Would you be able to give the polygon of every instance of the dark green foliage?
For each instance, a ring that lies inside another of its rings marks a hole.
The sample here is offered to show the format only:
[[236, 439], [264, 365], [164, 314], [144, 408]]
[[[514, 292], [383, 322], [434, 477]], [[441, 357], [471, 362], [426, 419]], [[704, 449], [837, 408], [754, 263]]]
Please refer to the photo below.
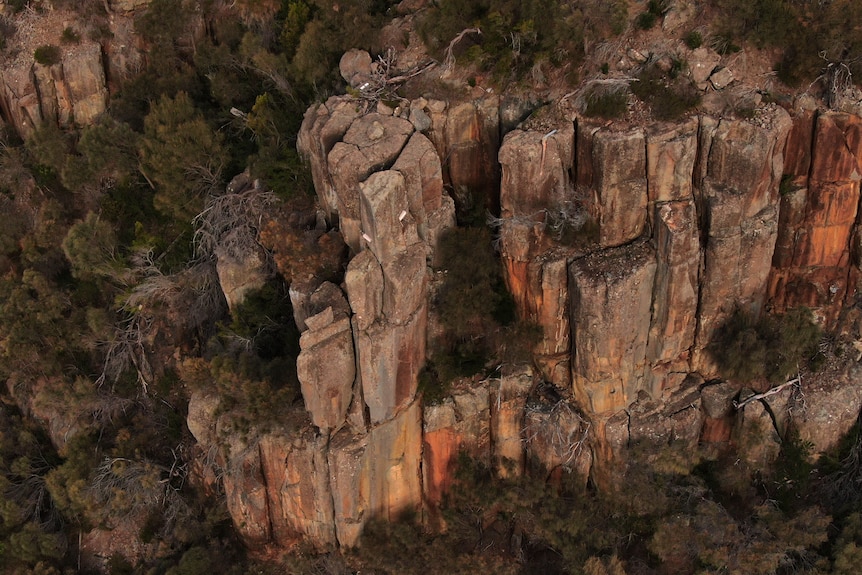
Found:
[[862, 33], [856, 24], [862, 14], [862, 4], [853, 0], [838, 0], [830, 2], [796, 2], [792, 0], [712, 0], [722, 16], [719, 26], [723, 40], [719, 43], [729, 48], [733, 46], [732, 38], [745, 39], [761, 47], [777, 47], [783, 52], [776, 66], [779, 78], [788, 85], [795, 86], [814, 79], [831, 63], [845, 63], [854, 74], [862, 70]]
[[765, 379], [772, 382], [782, 381], [816, 355], [821, 332], [814, 322], [810, 311], [806, 308], [797, 308], [779, 316], [764, 314], [757, 318], [740, 309], [736, 310], [716, 332], [709, 348], [724, 378], [743, 382]]
[[598, 117], [607, 119], [620, 118], [626, 113], [627, 109], [628, 93], [625, 91], [618, 91], [608, 92], [597, 90], [593, 90], [586, 98], [586, 106], [584, 110], [584, 115], [588, 117]]
[[668, 8], [666, 0], [650, 0], [647, 6], [647, 10], [639, 15], [635, 20], [635, 24], [639, 29], [646, 30], [651, 29], [660, 18], [667, 12]]
[[575, 67], [583, 55], [584, 14], [573, 6], [547, 0], [511, 1], [490, 1], [444, 0], [426, 13], [419, 25], [419, 31], [427, 45], [440, 55], [457, 35], [466, 28], [477, 27], [482, 31], [481, 36], [474, 34], [459, 43], [455, 56], [464, 56], [478, 63], [480, 67], [491, 73], [498, 82], [504, 85], [511, 80], [520, 80], [535, 64], [547, 61], [557, 66], [568, 65]]
[[632, 82], [630, 88], [635, 95], [650, 106], [651, 111], [656, 118], [662, 120], [674, 120], [695, 108], [700, 102], [700, 93], [689, 81], [681, 77], [674, 78], [674, 74], [665, 75], [656, 68], [649, 68], [639, 75], [638, 81]]
[[432, 345], [428, 374], [435, 385], [444, 385], [454, 377], [472, 374], [483, 370], [494, 353], [501, 335], [501, 327], [514, 322], [513, 303], [503, 283], [500, 266], [492, 247], [490, 234], [486, 228], [452, 228], [439, 238], [437, 249], [438, 268], [445, 271], [445, 278], [433, 302], [445, 332]]
[[309, 85], [332, 85], [340, 80], [336, 77], [338, 61], [343, 53], [351, 48], [373, 49], [375, 40], [374, 30], [383, 22], [383, 12], [391, 3], [387, 1], [361, 0], [335, 4], [322, 0], [311, 0], [308, 12], [297, 2], [292, 12], [289, 4], [283, 39], [288, 49], [284, 57], [293, 56], [290, 65], [294, 75], [303, 83]]
[[37, 63], [47, 66], [51, 66], [60, 63], [61, 55], [58, 47], [53, 45], [44, 45], [38, 47], [34, 52], [34, 58]]
[[653, 13], [648, 11], [643, 13], [642, 13], [636, 18], [635, 23], [638, 28], [643, 30], [647, 30], [652, 28], [655, 24], [658, 17]]
[[260, 289], [246, 295], [245, 299], [232, 313], [232, 321], [229, 329], [231, 333], [248, 342], [250, 347], [264, 360], [269, 360], [284, 356], [296, 356], [299, 352], [298, 341], [299, 335], [294, 322], [289, 297], [285, 290], [270, 283]]
[[145, 130], [140, 149], [141, 167], [148, 179], [157, 186], [154, 201], [156, 209], [180, 222], [190, 222], [203, 208], [205, 194], [222, 184], [222, 170], [227, 158], [222, 142], [222, 136], [211, 128], [185, 92], [179, 92], [175, 98], [164, 97], [154, 104], [145, 121]]
[[684, 38], [684, 42], [688, 48], [693, 50], [699, 48], [702, 44], [703, 40], [702, 36], [700, 32], [695, 30], [688, 33]]
[[75, 30], [70, 27], [66, 27], [63, 31], [61, 35], [61, 43], [68, 44], [76, 44], [80, 42], [80, 36]]
[[445, 280], [438, 293], [436, 303], [442, 321], [452, 336], [458, 339], [468, 339], [483, 334], [501, 299], [502, 279], [499, 264], [492, 249], [490, 232], [483, 228], [452, 228], [440, 237], [437, 249], [439, 268], [446, 271]]
[[5, 50], [9, 39], [13, 37], [16, 32], [16, 26], [10, 18], [0, 16], [0, 51]]

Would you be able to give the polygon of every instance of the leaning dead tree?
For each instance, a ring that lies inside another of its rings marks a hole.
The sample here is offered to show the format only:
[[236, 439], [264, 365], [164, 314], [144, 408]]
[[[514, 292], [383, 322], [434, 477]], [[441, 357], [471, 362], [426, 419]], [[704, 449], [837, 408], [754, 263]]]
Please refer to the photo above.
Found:
[[443, 62], [444, 69], [444, 73], [451, 71], [455, 64], [454, 47], [458, 44], [466, 37], [471, 34], [482, 35], [482, 31], [478, 28], [468, 28], [463, 30], [452, 39], [445, 50], [444, 63]]

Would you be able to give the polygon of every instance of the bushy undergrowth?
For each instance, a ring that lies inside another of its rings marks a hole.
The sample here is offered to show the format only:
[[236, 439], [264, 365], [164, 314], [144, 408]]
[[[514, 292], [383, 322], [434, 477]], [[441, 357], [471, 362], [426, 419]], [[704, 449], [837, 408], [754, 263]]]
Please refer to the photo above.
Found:
[[653, 66], [644, 70], [638, 77], [638, 81], [632, 82], [630, 88], [635, 95], [650, 106], [653, 115], [660, 120], [674, 120], [692, 110], [700, 104], [701, 98], [699, 91], [693, 86], [689, 80], [678, 74], [678, 68], [671, 68], [671, 72], [666, 74]]
[[775, 47], [783, 52], [775, 67], [781, 81], [791, 86], [801, 85], [805, 81], [811, 82], [824, 71], [829, 63], [842, 63], [848, 66], [854, 74], [862, 72], [862, 32], [856, 24], [862, 17], [862, 4], [853, 0], [837, 0], [829, 2], [798, 2], [790, 0], [712, 0], [720, 15], [720, 19], [716, 27], [720, 36], [726, 39], [727, 45], [733, 45], [734, 40], [747, 40], [761, 47]]
[[782, 381], [799, 368], [807, 365], [818, 353], [817, 345], [821, 337], [820, 329], [813, 322], [811, 311], [806, 308], [797, 308], [780, 315], [763, 314], [758, 318], [741, 309], [736, 309], [726, 321], [717, 329], [709, 349], [724, 378], [742, 382], [765, 380], [772, 382]]

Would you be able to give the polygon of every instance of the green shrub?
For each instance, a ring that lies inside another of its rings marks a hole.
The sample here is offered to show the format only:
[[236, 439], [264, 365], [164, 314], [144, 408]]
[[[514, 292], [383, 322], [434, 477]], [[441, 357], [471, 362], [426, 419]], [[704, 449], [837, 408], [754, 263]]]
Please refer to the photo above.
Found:
[[685, 36], [683, 40], [687, 47], [693, 50], [698, 48], [702, 45], [703, 39], [701, 33], [695, 30], [690, 32]]
[[736, 309], [717, 330], [708, 348], [723, 377], [745, 383], [765, 379], [772, 382], [782, 381], [817, 354], [817, 346], [822, 333], [814, 322], [811, 312], [808, 308], [797, 308], [778, 316], [765, 314], [758, 318], [741, 309]]
[[651, 12], [643, 12], [636, 18], [635, 23], [638, 28], [642, 30], [647, 30], [652, 28], [655, 24], [657, 20], [657, 16]]
[[679, 77], [666, 77], [656, 68], [649, 68], [642, 73], [637, 81], [631, 83], [630, 88], [635, 95], [650, 106], [653, 114], [658, 120], [675, 120], [700, 104], [701, 96], [698, 90], [689, 81]]
[[34, 58], [37, 63], [47, 66], [51, 66], [60, 62], [61, 56], [59, 48], [53, 45], [45, 45], [37, 47], [34, 53]]
[[66, 27], [61, 34], [60, 39], [62, 44], [76, 44], [80, 42], [80, 36], [75, 30], [70, 27]]
[[619, 118], [626, 114], [627, 108], [628, 95], [626, 91], [622, 91], [606, 92], [597, 90], [593, 90], [586, 98], [586, 106], [584, 110], [584, 115], [588, 117], [598, 117], [608, 119]]

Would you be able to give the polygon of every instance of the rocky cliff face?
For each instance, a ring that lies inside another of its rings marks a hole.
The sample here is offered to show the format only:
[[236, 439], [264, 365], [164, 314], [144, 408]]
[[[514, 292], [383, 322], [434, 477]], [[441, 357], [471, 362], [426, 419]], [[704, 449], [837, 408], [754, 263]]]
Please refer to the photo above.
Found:
[[[303, 331], [297, 368], [308, 418], [292, 431], [270, 432], [234, 446], [224, 456], [227, 501], [237, 529], [249, 544], [289, 547], [303, 540], [319, 548], [356, 545], [364, 524], [372, 517], [394, 518], [405, 510], [423, 511], [430, 522], [440, 524], [435, 511], [450, 484], [457, 455], [463, 451], [495, 467], [500, 475], [541, 472], [551, 481], [565, 469], [609, 488], [619, 477], [631, 445], [715, 453], [732, 443], [752, 468], [769, 464], [790, 427], [821, 451], [830, 448], [854, 422], [862, 402], [857, 367], [833, 367], [802, 382], [805, 405], [789, 390], [735, 407], [755, 392], [719, 379], [707, 348], [716, 330], [737, 307], [756, 314], [807, 304], [826, 328], [857, 329], [839, 321], [856, 293], [862, 144], [859, 118], [847, 114], [762, 107], [751, 120], [694, 115], [677, 122], [644, 126], [596, 123], [552, 106], [550, 113], [501, 135], [501, 105], [497, 97], [456, 105], [419, 98], [396, 110], [383, 106], [364, 114], [349, 97], [335, 97], [307, 111], [298, 146], [310, 162], [320, 204], [329, 222], [338, 226], [352, 252], [343, 284], [296, 283], [290, 291]], [[499, 211], [501, 264], [520, 315], [541, 328], [532, 367], [506, 365], [491, 379], [459, 385], [442, 403], [424, 406], [416, 388], [429, 334], [429, 267], [438, 235], [455, 223], [455, 209], [472, 200]], [[189, 410], [190, 427], [204, 448], [216, 445], [217, 418], [206, 398], [194, 398]]]
[[[0, 67], [0, 117], [24, 139], [44, 123], [53, 123], [65, 129], [90, 125], [106, 108], [109, 91], [120, 80], [141, 68], [144, 50], [133, 30], [133, 13], [146, 7], [150, 0], [119, 0], [105, 3], [110, 10], [101, 38], [94, 40], [82, 32], [87, 26], [73, 11], [53, 10], [47, 15], [24, 11], [12, 17], [17, 30], [7, 43]], [[40, 63], [35, 60], [35, 50], [45, 46], [53, 46], [57, 51], [56, 63], [50, 58]], [[79, 31], [79, 40], [72, 42], [60, 42], [65, 29]], [[0, 14], [4, 8], [0, 2]]]

